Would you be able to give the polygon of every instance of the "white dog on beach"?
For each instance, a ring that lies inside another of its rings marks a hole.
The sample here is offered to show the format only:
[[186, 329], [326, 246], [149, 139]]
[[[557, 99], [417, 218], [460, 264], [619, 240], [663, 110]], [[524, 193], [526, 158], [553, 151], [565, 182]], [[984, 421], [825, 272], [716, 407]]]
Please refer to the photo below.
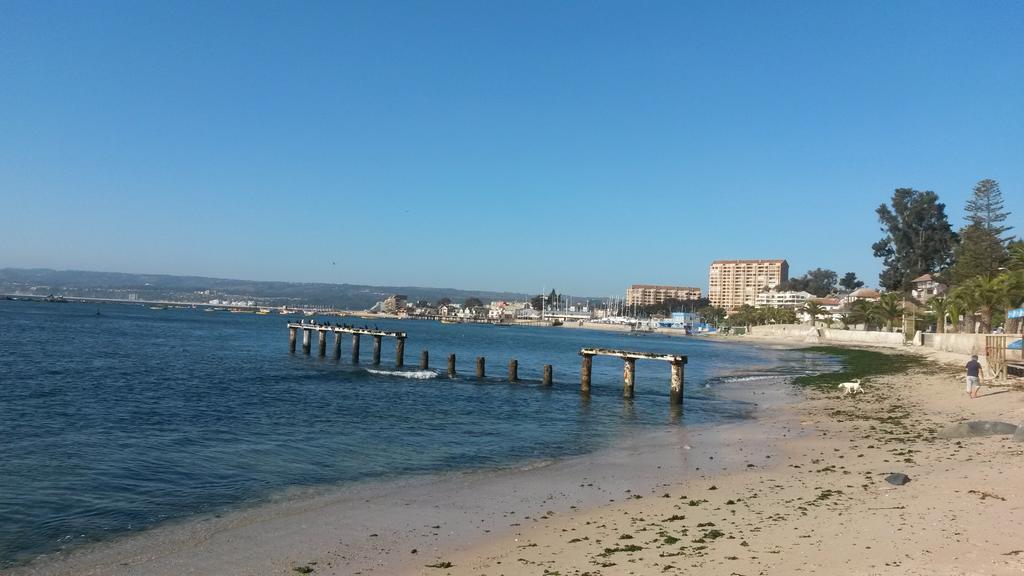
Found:
[[844, 395], [847, 395], [853, 393], [863, 392], [860, 379], [854, 379], [853, 381], [841, 383], [836, 387], [844, 389]]

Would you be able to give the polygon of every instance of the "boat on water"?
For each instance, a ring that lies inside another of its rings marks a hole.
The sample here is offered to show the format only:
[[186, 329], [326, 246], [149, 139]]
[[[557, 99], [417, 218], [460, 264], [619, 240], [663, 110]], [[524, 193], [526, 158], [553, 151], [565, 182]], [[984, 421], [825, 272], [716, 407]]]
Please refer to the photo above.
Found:
[[302, 313], [306, 316], [314, 316], [316, 315], [316, 311], [305, 311]]
[[166, 310], [168, 306], [156, 305], [154, 306], [149, 306], [149, 309], [154, 310]]
[[270, 309], [266, 308], [261, 308], [257, 310], [256, 314], [261, 315], [269, 315], [270, 313]]

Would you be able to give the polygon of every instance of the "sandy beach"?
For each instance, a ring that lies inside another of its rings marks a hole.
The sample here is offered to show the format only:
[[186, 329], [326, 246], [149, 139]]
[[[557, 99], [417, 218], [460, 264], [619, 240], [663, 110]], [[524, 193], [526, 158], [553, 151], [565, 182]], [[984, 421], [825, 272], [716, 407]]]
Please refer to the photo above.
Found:
[[[984, 388], [981, 398], [971, 400], [964, 394], [959, 365], [934, 363], [926, 369], [870, 381], [864, 394], [845, 398], [837, 392], [802, 391], [802, 401], [763, 412], [757, 426], [769, 439], [767, 453], [754, 448], [765, 436], [730, 437], [729, 450], [747, 455], [739, 471], [711, 459], [695, 463], [687, 479], [641, 493], [625, 494], [626, 500], [566, 517], [547, 517], [508, 537], [444, 558], [453, 565], [445, 570], [423, 567], [410, 574], [720, 574], [1021, 574], [1024, 570], [1024, 487], [1020, 475], [1024, 446], [1007, 435], [943, 440], [935, 435], [950, 424], [965, 420], [1024, 421], [1024, 393], [1004, 388]], [[912, 481], [897, 487], [884, 480], [892, 472], [906, 473]]]
[[[978, 400], [969, 400], [963, 390], [958, 358], [949, 357], [912, 372], [869, 380], [863, 394], [845, 398], [837, 391], [801, 390], [789, 385], [764, 386], [737, 384], [721, 392], [756, 404], [756, 418], [738, 423], [673, 428], [627, 438], [606, 451], [506, 470], [452, 474], [286, 495], [277, 501], [248, 510], [158, 528], [10, 570], [9, 574], [149, 574], [450, 574], [454, 575], [769, 574], [817, 573], [854, 574], [1020, 574], [1024, 569], [1024, 483], [1019, 481], [1024, 444], [1005, 436], [941, 440], [936, 434], [948, 425], [965, 420], [1024, 421], [1024, 393], [989, 387]], [[912, 482], [897, 487], [884, 480], [893, 471], [908, 474]]]

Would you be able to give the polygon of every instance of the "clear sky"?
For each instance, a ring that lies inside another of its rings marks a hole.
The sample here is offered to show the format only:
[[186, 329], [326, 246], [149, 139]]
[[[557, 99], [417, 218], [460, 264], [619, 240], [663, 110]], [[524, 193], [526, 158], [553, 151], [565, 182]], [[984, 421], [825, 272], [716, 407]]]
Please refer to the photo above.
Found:
[[629, 283], [674, 283], [706, 287], [708, 264], [722, 258], [787, 258], [796, 274], [816, 266], [855, 272], [875, 285], [880, 266], [869, 246], [881, 236], [873, 209], [900, 186], [937, 191], [958, 228], [971, 186], [982, 177], [999, 180], [1018, 233], [1024, 233], [1024, 2], [601, 2], [448, 2], [139, 2], [0, 0], [0, 266], [208, 275], [235, 278], [458, 287], [536, 292], [544, 288], [591, 296], [621, 294]]

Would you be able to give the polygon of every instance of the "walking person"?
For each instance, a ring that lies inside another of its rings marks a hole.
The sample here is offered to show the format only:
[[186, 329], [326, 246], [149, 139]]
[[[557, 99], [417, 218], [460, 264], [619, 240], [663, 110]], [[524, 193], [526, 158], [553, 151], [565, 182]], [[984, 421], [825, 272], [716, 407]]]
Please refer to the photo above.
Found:
[[978, 355], [972, 355], [971, 359], [966, 365], [966, 391], [972, 399], [977, 397], [979, 390], [980, 392], [981, 382], [980, 378], [983, 371], [982, 366], [978, 360]]

